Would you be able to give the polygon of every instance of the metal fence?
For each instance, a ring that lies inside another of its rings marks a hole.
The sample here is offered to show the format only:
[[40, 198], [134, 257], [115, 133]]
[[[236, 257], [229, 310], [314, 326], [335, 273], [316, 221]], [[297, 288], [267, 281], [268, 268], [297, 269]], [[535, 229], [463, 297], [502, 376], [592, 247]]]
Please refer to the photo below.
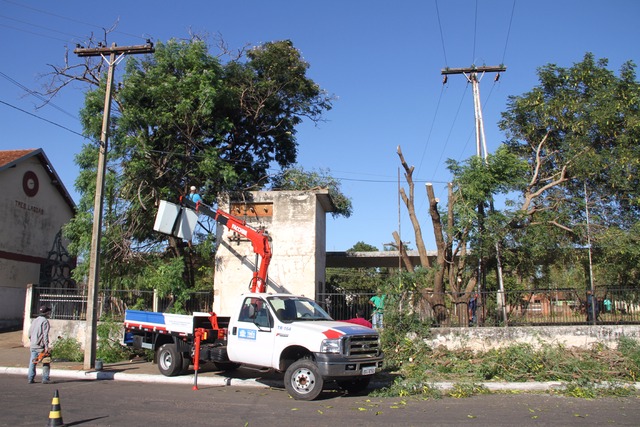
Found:
[[[433, 326], [524, 326], [585, 324], [589, 323], [606, 324], [640, 324], [640, 289], [635, 289], [596, 287], [595, 322], [589, 316], [586, 291], [571, 289], [555, 289], [505, 292], [504, 310], [496, 292], [479, 293], [475, 317], [469, 311], [469, 295], [458, 295], [456, 299], [450, 292], [444, 295], [444, 315], [440, 320], [436, 320], [436, 314], [431, 303], [437, 295], [430, 293], [425, 296], [408, 293], [403, 295], [386, 295], [388, 307], [402, 307], [403, 311], [415, 313], [421, 320]], [[372, 308], [367, 302], [375, 294], [369, 291], [346, 291], [341, 293], [324, 293], [319, 295], [318, 300], [334, 319], [342, 320], [354, 317], [358, 309], [364, 310], [366, 318], [370, 318]]]
[[[150, 310], [164, 312], [170, 310], [174, 305], [175, 301], [170, 297], [159, 297], [156, 292], [143, 290], [101, 290], [98, 295], [97, 314], [99, 318], [112, 318], [116, 320], [123, 320], [125, 309]], [[31, 310], [31, 317], [37, 317], [39, 306], [46, 305], [52, 308], [51, 317], [56, 319], [77, 320], [86, 320], [87, 302], [87, 294], [86, 289], [70, 290], [61, 290], [57, 288], [46, 288], [34, 286], [32, 291]], [[182, 303], [185, 312], [191, 313], [197, 311], [209, 312], [212, 308], [213, 302], [213, 292], [192, 292], [188, 299]]]
[[[458, 298], [459, 303], [454, 303], [454, 296], [449, 293], [444, 295], [444, 320], [436, 321], [436, 315], [430, 302], [435, 295], [430, 293], [425, 296], [412, 294], [398, 295], [387, 295], [387, 307], [401, 307], [405, 311], [414, 313], [423, 321], [434, 326], [467, 326], [463, 321], [472, 326], [513, 326], [564, 325], [593, 323], [588, 314], [586, 292], [573, 289], [541, 289], [532, 291], [505, 291], [505, 305], [503, 310], [496, 292], [479, 294], [475, 322], [461, 315], [461, 311], [469, 312], [468, 298]], [[596, 290], [596, 324], [640, 324], [640, 289], [599, 287]], [[99, 293], [97, 310], [99, 318], [123, 319], [126, 308], [164, 312], [172, 309], [173, 303], [170, 297], [162, 298], [152, 291], [128, 290], [103, 290]], [[52, 307], [52, 318], [74, 320], [86, 320], [87, 294], [81, 290], [69, 291], [33, 286], [30, 314], [35, 317], [41, 304]], [[357, 310], [363, 310], [365, 318], [371, 319], [372, 308], [368, 300], [375, 294], [371, 291], [354, 290], [335, 293], [320, 293], [317, 300], [335, 320], [354, 318]], [[213, 292], [193, 292], [184, 304], [184, 311], [190, 313], [195, 311], [208, 312], [212, 310]]]

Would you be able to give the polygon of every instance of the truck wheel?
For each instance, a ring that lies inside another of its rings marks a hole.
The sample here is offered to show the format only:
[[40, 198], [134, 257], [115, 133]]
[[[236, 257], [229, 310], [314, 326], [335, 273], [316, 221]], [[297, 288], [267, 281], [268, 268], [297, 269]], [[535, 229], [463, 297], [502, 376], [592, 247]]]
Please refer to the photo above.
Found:
[[285, 387], [290, 395], [295, 399], [307, 401], [314, 400], [322, 392], [324, 381], [315, 363], [309, 359], [300, 359], [295, 362], [286, 370], [284, 378]]
[[180, 374], [183, 365], [183, 358], [181, 353], [177, 349], [175, 344], [164, 344], [159, 348], [157, 356], [158, 366], [159, 370], [163, 375], [171, 377]]
[[364, 391], [368, 386], [370, 382], [370, 377], [366, 377], [362, 378], [354, 378], [347, 380], [341, 380], [337, 382], [340, 388], [347, 391], [351, 394], [352, 393], [358, 393]]

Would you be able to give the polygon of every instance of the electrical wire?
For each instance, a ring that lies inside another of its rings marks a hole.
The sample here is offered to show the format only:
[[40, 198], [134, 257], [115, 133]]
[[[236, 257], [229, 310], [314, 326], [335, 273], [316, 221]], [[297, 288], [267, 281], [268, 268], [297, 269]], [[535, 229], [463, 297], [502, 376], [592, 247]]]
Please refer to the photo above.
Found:
[[35, 32], [19, 28], [4, 24], [0, 24], [0, 26], [6, 28], [33, 35], [44, 38], [61, 41], [68, 44], [69, 40], [63, 39], [56, 37]]
[[419, 165], [417, 169], [417, 174], [420, 173], [424, 158], [431, 139], [431, 137], [436, 120], [444, 90], [444, 84], [441, 89], [434, 114], [429, 131], [420, 160]]
[[24, 113], [53, 125], [63, 129], [88, 140], [92, 140], [91, 139], [82, 134], [62, 125], [27, 111], [23, 109], [4, 101], [0, 100], [0, 103]]
[[38, 93], [28, 88], [10, 77], [4, 73], [0, 71], [0, 76], [4, 78], [29, 94], [37, 98], [46, 104], [51, 106], [61, 112], [77, 120], [77, 116], [63, 109], [42, 96]]
[[[44, 14], [56, 17], [57, 18], [84, 25], [100, 29], [104, 31], [106, 30], [105, 27], [98, 25], [78, 20], [49, 11], [22, 4], [18, 2], [11, 0], [0, 0], [6, 3], [12, 4], [19, 7], [35, 11]], [[119, 34], [125, 35], [131, 37], [137, 38], [145, 41], [149, 37], [144, 37], [120, 31], [115, 30], [112, 32]]]
[[468, 90], [468, 84], [467, 84], [464, 91], [462, 95], [451, 126], [444, 145], [437, 163], [436, 162], [436, 167], [432, 176], [435, 177], [447, 147], [452, 135], [454, 127], [458, 117], [461, 110], [462, 105]]
[[446, 52], [444, 39], [443, 32], [438, 5], [438, 0], [433, 0], [435, 1], [435, 5], [438, 22], [442, 47], [445, 65], [446, 68], [448, 68], [448, 64]]
[[478, 0], [476, 0], [475, 5], [474, 27], [473, 48], [473, 52], [471, 64], [475, 64], [476, 45], [477, 37], [477, 33], [478, 13]]
[[14, 18], [9, 17], [4, 15], [0, 15], [0, 18], [2, 18], [24, 24], [41, 29], [64, 35], [66, 35], [78, 40], [82, 39], [83, 38], [73, 34], [72, 34], [61, 31], [51, 28], [50, 28], [24, 21]]
[[516, 4], [516, 0], [513, 0], [513, 4], [509, 23], [508, 28], [506, 40], [502, 58], [502, 64], [504, 64], [508, 42], [510, 37], [510, 33], [512, 25], [515, 9]]

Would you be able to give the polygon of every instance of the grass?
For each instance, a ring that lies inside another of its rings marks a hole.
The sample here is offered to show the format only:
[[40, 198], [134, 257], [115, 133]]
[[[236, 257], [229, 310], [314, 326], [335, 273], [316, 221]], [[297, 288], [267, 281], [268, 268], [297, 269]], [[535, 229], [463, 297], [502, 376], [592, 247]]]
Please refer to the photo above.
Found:
[[[620, 338], [616, 349], [597, 344], [588, 349], [568, 348], [562, 345], [542, 345], [536, 348], [528, 344], [515, 344], [511, 346], [485, 351], [434, 349], [426, 345], [418, 333], [408, 332], [413, 322], [406, 319], [402, 328], [385, 328], [382, 334], [383, 348], [385, 352], [385, 371], [395, 378], [391, 384], [374, 392], [377, 396], [407, 396], [411, 395], [432, 397], [445, 395], [458, 398], [487, 393], [486, 389], [480, 383], [494, 381], [499, 382], [560, 381], [565, 386], [553, 392], [575, 397], [592, 398], [600, 396], [625, 396], [637, 393], [633, 384], [640, 378], [640, 342], [629, 338]], [[438, 382], [453, 382], [453, 387], [447, 393], [437, 390], [433, 385]]]

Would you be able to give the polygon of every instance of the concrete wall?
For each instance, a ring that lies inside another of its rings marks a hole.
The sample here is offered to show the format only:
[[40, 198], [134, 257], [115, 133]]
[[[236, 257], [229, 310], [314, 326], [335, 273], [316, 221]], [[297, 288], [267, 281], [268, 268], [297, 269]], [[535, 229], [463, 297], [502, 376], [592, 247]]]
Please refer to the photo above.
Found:
[[[269, 267], [267, 292], [281, 292], [299, 294], [315, 298], [317, 289], [324, 284], [325, 275], [326, 227], [326, 213], [331, 211], [332, 205], [326, 190], [300, 192], [294, 191], [253, 192], [251, 200], [244, 203], [245, 206], [258, 205], [269, 205], [272, 213], [264, 216], [239, 216], [237, 212], [231, 212], [234, 216], [246, 220], [253, 228], [265, 227], [271, 237], [271, 244], [273, 256]], [[247, 292], [255, 263], [255, 256], [250, 242], [245, 239], [238, 242], [232, 240], [233, 233], [224, 228], [216, 259], [213, 311], [221, 315], [229, 315], [239, 294]], [[231, 210], [228, 202], [220, 205], [220, 209], [227, 212]]]
[[433, 336], [424, 341], [433, 348], [443, 346], [451, 350], [467, 348], [476, 351], [484, 351], [516, 344], [529, 344], [537, 348], [545, 344], [556, 345], [561, 344], [567, 347], [589, 348], [598, 342], [612, 348], [616, 348], [618, 340], [622, 337], [627, 337], [640, 341], [640, 325], [615, 325], [575, 326], [519, 327], [447, 328], [440, 328], [432, 329]]
[[3, 170], [0, 174], [0, 187], [2, 191], [0, 199], [0, 271], [0, 319], [22, 321], [26, 284], [31, 283], [39, 283], [40, 265], [47, 257], [54, 244], [55, 237], [63, 225], [68, 222], [73, 215], [72, 209], [54, 185], [50, 176], [36, 155], [18, 163], [14, 166]]
[[[51, 346], [60, 338], [75, 338], [84, 350], [85, 339], [86, 323], [85, 321], [77, 321], [53, 319], [49, 319], [50, 325], [50, 332], [49, 336]], [[32, 320], [28, 316], [24, 322], [23, 327], [22, 342], [24, 347], [29, 347], [30, 342], [28, 335]]]

